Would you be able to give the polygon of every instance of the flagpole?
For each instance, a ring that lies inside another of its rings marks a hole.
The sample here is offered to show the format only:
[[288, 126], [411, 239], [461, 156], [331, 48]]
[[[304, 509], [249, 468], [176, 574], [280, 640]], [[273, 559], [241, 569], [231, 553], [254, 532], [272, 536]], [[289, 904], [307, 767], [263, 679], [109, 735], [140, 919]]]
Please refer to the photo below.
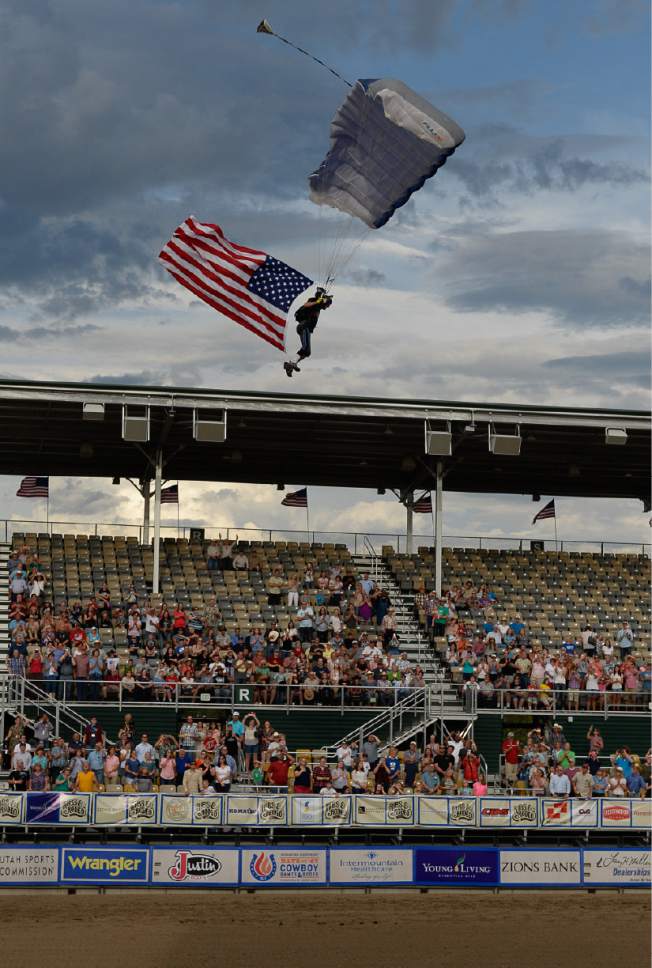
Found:
[[180, 534], [180, 494], [179, 483], [177, 480], [177, 537], [179, 540]]
[[50, 534], [49, 533], [49, 479], [48, 482], [48, 487], [46, 499], [46, 533]]
[[555, 549], [557, 553], [559, 549], [558, 544], [557, 519], [556, 502], [555, 505], [554, 525], [555, 537]]
[[310, 544], [310, 528], [309, 509], [308, 496], [306, 490], [306, 512], [307, 530], [307, 534], [308, 544]]

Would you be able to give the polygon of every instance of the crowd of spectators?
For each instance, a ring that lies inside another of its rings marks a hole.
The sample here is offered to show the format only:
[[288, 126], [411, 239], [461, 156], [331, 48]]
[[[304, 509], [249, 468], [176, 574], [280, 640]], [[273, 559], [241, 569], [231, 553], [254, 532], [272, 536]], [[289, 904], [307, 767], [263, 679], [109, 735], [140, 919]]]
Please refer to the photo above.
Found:
[[[197, 698], [200, 692], [210, 692], [216, 701], [230, 701], [232, 684], [251, 683], [255, 688], [255, 702], [336, 705], [343, 700], [350, 705], [389, 705], [424, 683], [423, 671], [401, 651], [395, 611], [388, 595], [367, 573], [357, 575], [348, 567], [334, 565], [327, 571], [315, 573], [309, 564], [302, 575], [284, 574], [280, 566], [273, 566], [266, 582], [269, 605], [286, 600], [289, 618], [282, 627], [276, 620], [244, 632], [239, 627], [227, 628], [214, 594], [202, 609], [191, 610], [176, 602], [173, 607], [149, 601], [141, 605], [133, 585], [119, 602], [113, 601], [108, 587], [103, 584], [91, 599], [53, 606], [44, 595], [46, 580], [33, 553], [26, 547], [13, 551], [8, 562], [11, 599], [9, 614], [10, 647], [9, 672], [32, 680], [57, 698], [93, 702], [121, 697], [124, 702], [142, 700], [162, 702]], [[208, 570], [248, 568], [248, 557], [231, 543], [207, 546]], [[118, 624], [126, 630], [127, 647], [119, 652], [107, 631]]]
[[582, 629], [578, 638], [563, 636], [557, 648], [546, 649], [532, 642], [527, 626], [516, 616], [498, 617], [496, 610], [499, 605], [496, 595], [483, 585], [477, 589], [469, 579], [465, 584], [445, 590], [442, 597], [423, 589], [415, 595], [415, 611], [424, 620], [432, 641], [442, 636], [446, 644], [445, 661], [466, 697], [473, 691], [478, 707], [538, 710], [560, 709], [592, 711], [602, 707], [607, 692], [609, 708], [645, 707], [650, 700], [652, 685], [652, 669], [647, 652], [635, 650], [635, 635], [628, 621], [624, 621], [613, 635], [605, 635], [587, 625]]
[[126, 714], [116, 743], [109, 743], [98, 719], [93, 716], [82, 734], [74, 733], [68, 742], [54, 735], [53, 723], [45, 713], [31, 727], [19, 716], [7, 734], [5, 755], [10, 770], [9, 785], [13, 790], [94, 792], [121, 790], [143, 792], [174, 790], [185, 793], [228, 792], [235, 783], [306, 793], [329, 795], [348, 793], [448, 795], [465, 792], [483, 796], [487, 791], [481, 758], [473, 740], [454, 734], [443, 744], [432, 735], [424, 748], [413, 739], [400, 753], [393, 745], [385, 749], [375, 734], [367, 735], [360, 749], [356, 742], [341, 742], [331, 763], [325, 755], [299, 751], [291, 755], [284, 735], [252, 712], [241, 715], [236, 710], [227, 722], [196, 720], [189, 714], [182, 723], [178, 735], [160, 735], [154, 742], [147, 733], [138, 733], [133, 715]]
[[624, 745], [608, 757], [604, 755], [604, 740], [598, 728], [591, 725], [587, 734], [588, 750], [583, 756], [578, 756], [567, 739], [562, 726], [557, 723], [549, 723], [543, 728], [534, 728], [527, 733], [527, 739], [521, 743], [510, 730], [502, 744], [503, 782], [507, 789], [538, 796], [551, 795], [558, 799], [575, 796], [583, 798], [600, 797], [651, 797], [651, 782], [652, 749], [642, 758]]

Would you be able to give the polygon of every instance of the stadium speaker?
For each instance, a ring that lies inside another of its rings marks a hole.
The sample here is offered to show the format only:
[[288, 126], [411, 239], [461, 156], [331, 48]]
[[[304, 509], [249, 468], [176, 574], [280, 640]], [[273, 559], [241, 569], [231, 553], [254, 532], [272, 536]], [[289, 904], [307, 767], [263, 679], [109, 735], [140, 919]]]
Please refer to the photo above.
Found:
[[93, 421], [103, 421], [105, 416], [105, 406], [103, 403], [85, 402], [82, 405], [82, 415], [84, 420]]
[[607, 427], [605, 430], [605, 444], [610, 445], [619, 445], [621, 446], [626, 444], [628, 436], [626, 431], [624, 428], [612, 427]]
[[145, 443], [149, 441], [150, 437], [150, 408], [147, 406], [129, 406], [123, 404], [122, 421], [122, 436], [125, 441], [137, 443]]
[[495, 455], [504, 456], [520, 456], [522, 439], [520, 433], [520, 427], [517, 425], [515, 434], [509, 434], [497, 431], [494, 425], [490, 424], [488, 430], [489, 451]]
[[196, 442], [213, 443], [221, 443], [225, 442], [227, 435], [227, 414], [226, 410], [215, 411], [201, 410], [194, 409], [193, 414], [193, 436]]
[[445, 421], [442, 428], [432, 428], [430, 424], [426, 419], [425, 424], [425, 453], [429, 455], [438, 456], [450, 456], [452, 451], [452, 438], [451, 425], [450, 421]]

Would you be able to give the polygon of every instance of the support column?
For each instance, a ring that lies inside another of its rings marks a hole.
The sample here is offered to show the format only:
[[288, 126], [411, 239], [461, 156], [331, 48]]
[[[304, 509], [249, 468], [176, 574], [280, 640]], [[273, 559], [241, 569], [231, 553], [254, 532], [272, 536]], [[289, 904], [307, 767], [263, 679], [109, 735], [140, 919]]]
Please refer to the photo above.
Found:
[[435, 510], [435, 591], [437, 596], [440, 597], [442, 588], [442, 551], [443, 519], [442, 515], [443, 501], [442, 485], [443, 481], [443, 463], [438, 461], [437, 467]]
[[151, 495], [150, 486], [150, 479], [146, 478], [140, 482], [141, 486], [141, 492], [144, 501], [143, 524], [143, 537], [142, 542], [144, 545], [148, 545], [150, 541], [150, 499]]
[[409, 491], [406, 497], [406, 554], [412, 554], [413, 548], [413, 513], [414, 493], [413, 491]]
[[160, 554], [160, 533], [161, 511], [161, 492], [162, 476], [163, 454], [162, 449], [158, 449], [156, 453], [155, 473], [154, 506], [154, 529], [153, 552], [153, 581], [152, 590], [154, 594], [158, 594], [159, 590]]

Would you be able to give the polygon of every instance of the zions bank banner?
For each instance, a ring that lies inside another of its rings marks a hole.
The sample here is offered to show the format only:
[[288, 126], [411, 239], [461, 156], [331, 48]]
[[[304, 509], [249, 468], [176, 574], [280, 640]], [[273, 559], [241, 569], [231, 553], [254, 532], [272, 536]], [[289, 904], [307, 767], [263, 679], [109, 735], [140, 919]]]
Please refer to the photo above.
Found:
[[0, 845], [0, 887], [77, 886], [246, 888], [250, 889], [347, 887], [492, 888], [650, 888], [650, 849], [592, 848], [510, 848], [421, 845], [413, 847], [380, 846], [308, 847], [304, 845], [214, 846], [171, 844], [153, 847], [131, 843], [120, 846], [72, 845]]
[[364, 795], [328, 797], [279, 794], [235, 794], [187, 797], [177, 794], [137, 793], [93, 794], [0, 792], [0, 826], [46, 826], [145, 827], [149, 826], [180, 827], [336, 827], [502, 828], [519, 829], [535, 828], [558, 829], [576, 828], [611, 831], [629, 829], [649, 830], [652, 825], [652, 799], [559, 799], [523, 797], [417, 796], [372, 796]]

